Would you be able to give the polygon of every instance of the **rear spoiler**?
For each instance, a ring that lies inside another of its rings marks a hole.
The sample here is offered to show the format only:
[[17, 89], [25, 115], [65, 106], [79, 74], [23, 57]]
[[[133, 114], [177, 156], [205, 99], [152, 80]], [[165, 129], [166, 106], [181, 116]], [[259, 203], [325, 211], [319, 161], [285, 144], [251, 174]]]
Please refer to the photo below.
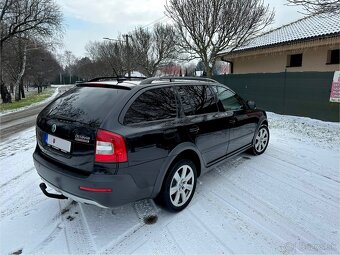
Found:
[[131, 90], [131, 87], [127, 86], [125, 86], [117, 84], [109, 84], [97, 83], [83, 82], [85, 83], [76, 84], [76, 87], [96, 87], [109, 88], [116, 89]]

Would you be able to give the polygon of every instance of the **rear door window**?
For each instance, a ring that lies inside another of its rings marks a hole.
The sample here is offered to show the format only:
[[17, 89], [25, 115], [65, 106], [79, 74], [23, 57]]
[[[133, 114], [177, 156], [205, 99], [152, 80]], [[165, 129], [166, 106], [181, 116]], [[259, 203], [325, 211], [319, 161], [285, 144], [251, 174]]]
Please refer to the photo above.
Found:
[[185, 86], [179, 86], [178, 90], [181, 100], [182, 107], [186, 116], [195, 115], [205, 114], [209, 113], [218, 112], [218, 109], [215, 96], [208, 86], [200, 86], [189, 85]]
[[158, 88], [149, 90], [140, 95], [131, 105], [125, 115], [124, 120], [124, 124], [131, 124], [161, 120], [171, 119], [177, 117], [177, 108], [175, 96], [173, 89], [170, 87], [166, 87], [162, 88]]

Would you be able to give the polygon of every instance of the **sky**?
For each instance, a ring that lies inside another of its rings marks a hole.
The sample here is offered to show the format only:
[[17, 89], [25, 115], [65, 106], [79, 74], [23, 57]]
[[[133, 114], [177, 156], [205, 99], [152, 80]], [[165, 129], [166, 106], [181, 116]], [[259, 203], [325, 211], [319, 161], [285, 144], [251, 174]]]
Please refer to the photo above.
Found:
[[[90, 41], [102, 41], [104, 37], [115, 38], [122, 34], [128, 33], [138, 26], [152, 27], [157, 21], [164, 23], [170, 22], [164, 13], [164, 7], [166, 0], [72, 0], [56, 0], [61, 7], [64, 17], [65, 30], [63, 47], [58, 50], [60, 52], [67, 50], [71, 51], [78, 58], [86, 55], [85, 45]], [[275, 20], [269, 29], [275, 28], [304, 17], [301, 13], [301, 8], [294, 6], [286, 6], [286, 0], [264, 0], [265, 3], [275, 10]]]

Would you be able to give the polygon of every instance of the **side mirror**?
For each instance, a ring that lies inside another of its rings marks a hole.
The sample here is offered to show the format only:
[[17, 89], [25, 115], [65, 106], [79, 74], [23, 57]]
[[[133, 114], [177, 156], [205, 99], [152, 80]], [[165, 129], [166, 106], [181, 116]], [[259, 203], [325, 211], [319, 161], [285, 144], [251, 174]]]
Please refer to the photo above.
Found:
[[257, 108], [256, 107], [255, 101], [250, 100], [246, 102], [248, 103], [247, 104], [249, 108], [253, 110]]

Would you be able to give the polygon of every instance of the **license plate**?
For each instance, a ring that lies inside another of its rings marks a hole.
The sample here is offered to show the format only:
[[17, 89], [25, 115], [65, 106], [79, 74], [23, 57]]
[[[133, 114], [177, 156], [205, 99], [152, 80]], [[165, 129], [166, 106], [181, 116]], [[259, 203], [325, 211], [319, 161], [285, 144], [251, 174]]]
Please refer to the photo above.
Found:
[[62, 151], [65, 152], [69, 153], [71, 149], [71, 142], [70, 142], [66, 140], [49, 134], [45, 134], [45, 141], [47, 145], [49, 145], [54, 148]]

